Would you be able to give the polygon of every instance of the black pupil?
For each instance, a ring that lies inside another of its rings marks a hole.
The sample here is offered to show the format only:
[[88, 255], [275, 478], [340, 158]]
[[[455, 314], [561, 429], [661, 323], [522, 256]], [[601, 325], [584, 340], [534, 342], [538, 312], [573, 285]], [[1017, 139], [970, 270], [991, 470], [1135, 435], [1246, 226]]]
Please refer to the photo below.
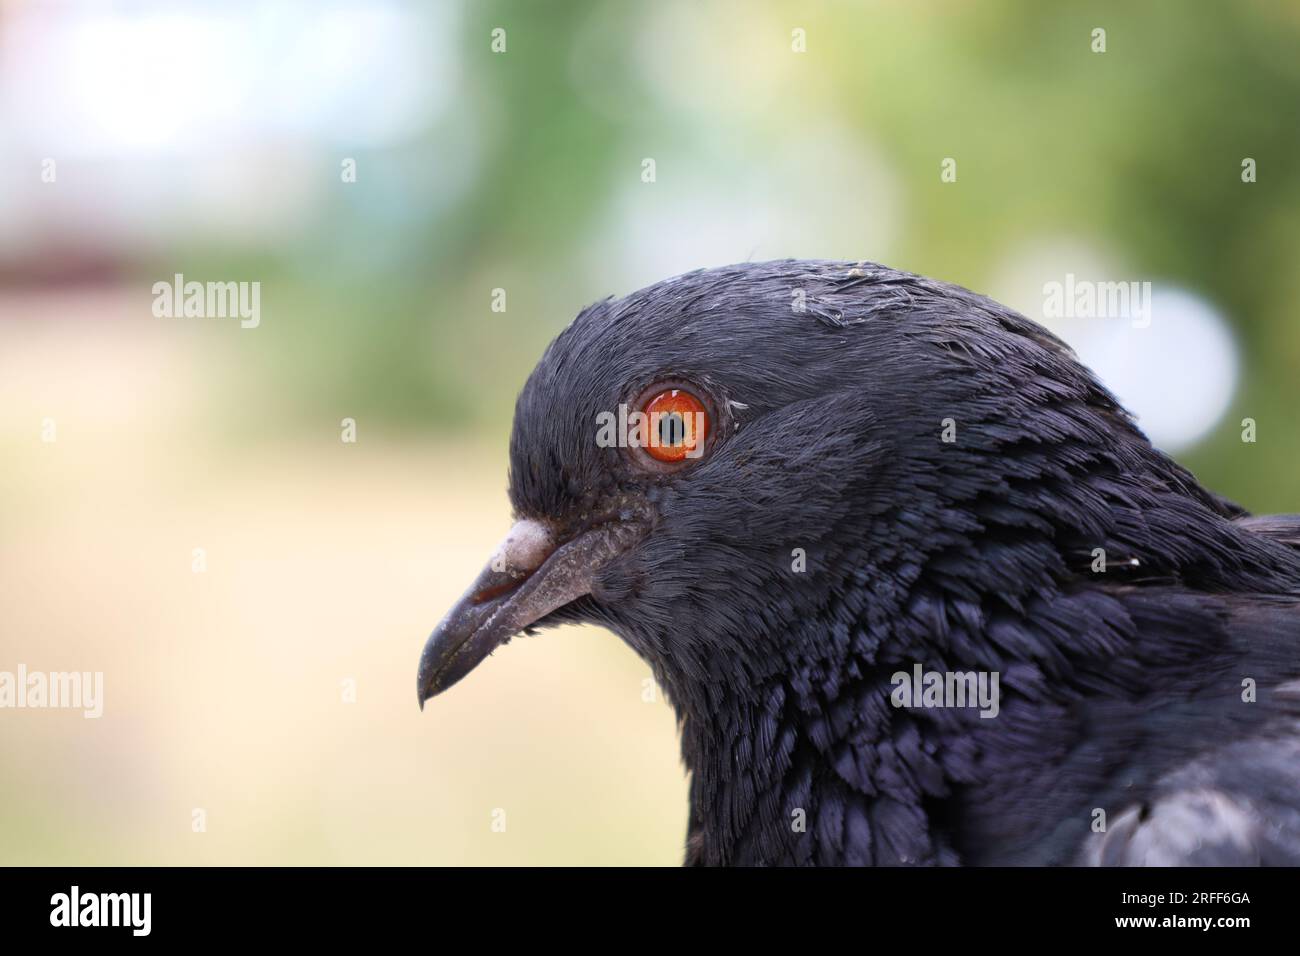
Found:
[[661, 446], [672, 447], [677, 445], [684, 441], [685, 425], [680, 413], [673, 412], [662, 416], [659, 420], [659, 442]]

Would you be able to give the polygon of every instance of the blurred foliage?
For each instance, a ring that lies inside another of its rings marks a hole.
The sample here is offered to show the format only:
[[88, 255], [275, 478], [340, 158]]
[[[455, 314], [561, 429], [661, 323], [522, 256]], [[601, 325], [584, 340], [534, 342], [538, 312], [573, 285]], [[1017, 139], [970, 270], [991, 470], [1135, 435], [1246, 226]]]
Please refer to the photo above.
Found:
[[[334, 191], [298, 244], [270, 244], [248, 270], [266, 276], [267, 302], [283, 310], [243, 369], [304, 421], [336, 407], [394, 428], [504, 432], [519, 385], [546, 343], [583, 304], [629, 290], [616, 263], [600, 269], [601, 242], [644, 155], [666, 156], [723, 189], [738, 171], [762, 166], [774, 151], [832, 125], [877, 150], [892, 176], [900, 214], [893, 234], [856, 243], [854, 222], [826, 223], [827, 242], [844, 257], [872, 259], [984, 290], [1005, 250], [1047, 234], [1095, 239], [1136, 275], [1175, 281], [1215, 302], [1237, 325], [1246, 371], [1231, 412], [1187, 460], [1206, 482], [1258, 509], [1294, 507], [1300, 325], [1294, 319], [1300, 239], [1300, 130], [1300, 8], [1289, 2], [1102, 2], [1074, 7], [1007, 1], [979, 3], [473, 3], [464, 5], [454, 41], [429, 50], [460, 58], [456, 94], [420, 139], [358, 158], [362, 174], [354, 189]], [[783, 182], [779, 169], [768, 205], [793, 207], [854, 192], [855, 181], [801, 173]], [[1248, 455], [1226, 454], [1246, 413], [1260, 421], [1264, 436]], [[961, 156], [961, 191], [944, 190], [935, 172], [938, 156]], [[809, 53], [788, 65], [791, 25], [807, 29]], [[508, 30], [508, 54], [492, 54], [488, 35], [498, 25]], [[508, 313], [489, 311], [491, 289], [508, 289]], [[1244, 156], [1258, 160], [1259, 183], [1239, 181]], [[1107, 29], [1107, 53], [1090, 52], [1090, 30]], [[666, 96], [657, 79], [666, 75], [694, 97]], [[757, 256], [824, 254], [792, 244]], [[211, 266], [222, 251], [192, 249]], [[701, 225], [684, 218], [675, 225], [686, 236]], [[144, 272], [170, 272], [173, 258]]]

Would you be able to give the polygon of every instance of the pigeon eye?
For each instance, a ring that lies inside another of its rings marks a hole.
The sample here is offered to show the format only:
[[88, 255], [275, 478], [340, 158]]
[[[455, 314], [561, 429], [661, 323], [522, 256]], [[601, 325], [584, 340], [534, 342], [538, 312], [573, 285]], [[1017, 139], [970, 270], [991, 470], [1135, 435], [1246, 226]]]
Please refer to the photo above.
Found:
[[679, 388], [669, 388], [655, 393], [645, 403], [642, 409], [647, 421], [648, 439], [643, 450], [656, 461], [674, 464], [703, 456], [709, 425], [708, 412], [703, 402], [689, 391]]

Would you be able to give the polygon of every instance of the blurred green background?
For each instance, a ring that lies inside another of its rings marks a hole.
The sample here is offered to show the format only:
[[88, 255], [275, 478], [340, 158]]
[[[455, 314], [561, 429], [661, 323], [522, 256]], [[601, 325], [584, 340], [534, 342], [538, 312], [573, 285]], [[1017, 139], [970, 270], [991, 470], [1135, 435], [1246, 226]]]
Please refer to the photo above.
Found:
[[[870, 259], [981, 290], [1058, 330], [1139, 415], [1139, 423], [1210, 486], [1259, 512], [1300, 510], [1300, 321], [1300, 6], [1294, 2], [1013, 3], [685, 2], [8, 3], [0, 1], [0, 669], [104, 671], [106, 713], [0, 709], [0, 863], [679, 863], [687, 809], [671, 711], [644, 685], [650, 671], [610, 634], [580, 628], [517, 641], [421, 715], [413, 675], [422, 641], [507, 526], [505, 446], [514, 396], [546, 343], [586, 304], [695, 267], [778, 257]], [[1156, 297], [1149, 329], [1114, 320], [1047, 321], [1043, 285], [1066, 278], [1152, 282]], [[188, 280], [261, 282], [261, 325], [242, 330], [235, 319], [155, 318], [151, 287], [179, 272]], [[1244, 417], [1256, 420], [1258, 441], [1240, 441]], [[345, 418], [356, 420], [357, 442], [340, 441]], [[1244, 159], [1256, 161], [1257, 182], [1242, 182]]]

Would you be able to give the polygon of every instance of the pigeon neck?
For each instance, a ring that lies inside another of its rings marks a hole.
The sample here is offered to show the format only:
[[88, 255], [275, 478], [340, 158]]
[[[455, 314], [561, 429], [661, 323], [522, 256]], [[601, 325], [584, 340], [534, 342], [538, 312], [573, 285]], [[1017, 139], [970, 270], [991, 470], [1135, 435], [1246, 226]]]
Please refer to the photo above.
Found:
[[786, 682], [772, 682], [759, 693], [740, 697], [720, 688], [696, 688], [678, 708], [682, 726], [683, 757], [691, 777], [691, 809], [686, 863], [706, 865], [821, 865], [943, 862], [939, 838], [932, 837], [923, 790], [914, 777], [929, 772], [933, 789], [942, 790], [942, 772], [934, 765], [916, 767], [915, 758], [931, 749], [914, 723], [894, 727], [895, 711], [888, 706], [886, 686], [883, 706], [863, 706], [857, 695], [868, 691], [865, 683], [843, 688], [833, 701], [818, 706], [813, 695]]

